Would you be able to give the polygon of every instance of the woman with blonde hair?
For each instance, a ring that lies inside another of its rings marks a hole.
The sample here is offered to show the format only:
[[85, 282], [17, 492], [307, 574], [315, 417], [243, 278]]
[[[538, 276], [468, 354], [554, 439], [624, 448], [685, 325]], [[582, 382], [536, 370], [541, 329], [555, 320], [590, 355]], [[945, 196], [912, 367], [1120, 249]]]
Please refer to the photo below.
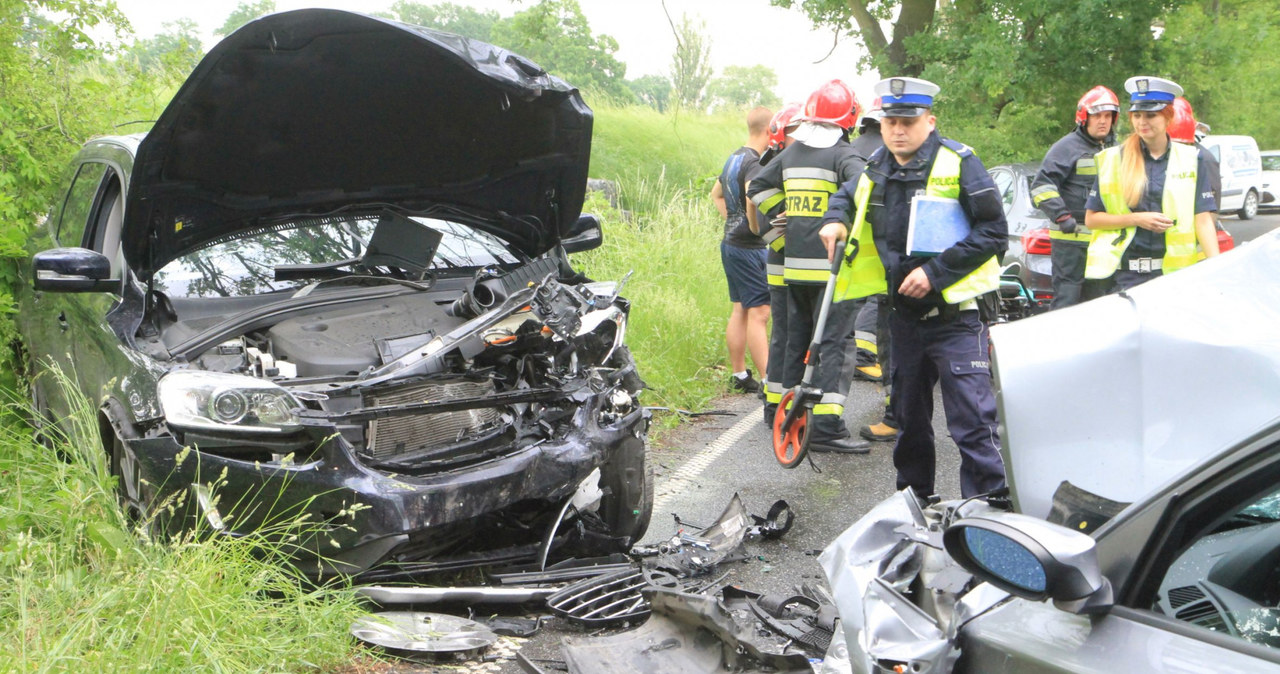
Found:
[[1093, 233], [1085, 269], [1085, 279], [1112, 279], [1116, 288], [1124, 290], [1195, 263], [1201, 249], [1208, 258], [1219, 254], [1212, 213], [1218, 209], [1209, 181], [1208, 155], [1197, 147], [1171, 142], [1167, 130], [1174, 116], [1173, 100], [1182, 94], [1182, 88], [1168, 79], [1138, 75], [1127, 80], [1124, 87], [1130, 95], [1129, 117], [1133, 132], [1121, 145], [1096, 154], [1097, 179], [1086, 204], [1086, 225]]

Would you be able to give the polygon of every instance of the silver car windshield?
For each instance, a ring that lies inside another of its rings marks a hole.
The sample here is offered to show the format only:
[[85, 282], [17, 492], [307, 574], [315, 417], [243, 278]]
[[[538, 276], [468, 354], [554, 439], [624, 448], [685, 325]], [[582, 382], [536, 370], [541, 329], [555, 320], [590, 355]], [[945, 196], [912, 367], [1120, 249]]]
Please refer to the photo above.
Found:
[[[332, 263], [359, 257], [364, 253], [378, 220], [376, 215], [300, 223], [273, 228], [229, 241], [221, 242], [173, 260], [154, 274], [156, 288], [172, 297], [235, 297], [294, 290], [311, 282], [306, 279], [276, 280], [274, 270], [276, 266]], [[463, 224], [428, 218], [413, 218], [443, 235], [431, 265], [433, 270], [465, 270], [519, 262], [498, 238]]]

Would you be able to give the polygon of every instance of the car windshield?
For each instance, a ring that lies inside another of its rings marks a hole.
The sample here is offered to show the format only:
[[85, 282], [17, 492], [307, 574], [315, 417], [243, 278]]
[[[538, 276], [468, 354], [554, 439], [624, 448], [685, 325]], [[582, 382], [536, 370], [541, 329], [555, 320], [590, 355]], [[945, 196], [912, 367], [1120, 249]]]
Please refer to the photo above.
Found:
[[[212, 245], [174, 260], [155, 273], [155, 288], [172, 297], [233, 297], [294, 290], [323, 276], [308, 278], [296, 273], [286, 280], [276, 280], [276, 267], [286, 265], [320, 265], [360, 258], [366, 250], [378, 220], [377, 214], [292, 223]], [[412, 218], [441, 234], [441, 239], [431, 264], [433, 270], [460, 270], [468, 274], [476, 268], [517, 263], [517, 258], [496, 237], [463, 224], [428, 218]]]

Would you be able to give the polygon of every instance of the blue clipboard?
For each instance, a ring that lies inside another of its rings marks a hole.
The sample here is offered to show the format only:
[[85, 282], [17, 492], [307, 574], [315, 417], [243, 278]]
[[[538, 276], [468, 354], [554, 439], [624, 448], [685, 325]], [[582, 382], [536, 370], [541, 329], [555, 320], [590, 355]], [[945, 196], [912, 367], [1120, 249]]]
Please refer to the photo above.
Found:
[[971, 225], [968, 218], [957, 199], [921, 195], [913, 198], [910, 211], [906, 251], [909, 256], [936, 256], [969, 235]]

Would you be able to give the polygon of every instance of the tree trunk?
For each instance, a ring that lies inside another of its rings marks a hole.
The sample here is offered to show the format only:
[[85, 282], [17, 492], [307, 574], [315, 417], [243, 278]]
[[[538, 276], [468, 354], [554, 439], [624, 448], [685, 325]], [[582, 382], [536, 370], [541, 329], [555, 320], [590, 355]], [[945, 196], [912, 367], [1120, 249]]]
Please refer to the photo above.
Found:
[[888, 41], [878, 21], [869, 11], [870, 0], [848, 0], [849, 7], [863, 41], [872, 57], [878, 61], [882, 76], [918, 76], [923, 70], [923, 64], [909, 60], [904, 41], [914, 35], [930, 28], [936, 12], [937, 0], [900, 0], [899, 15], [893, 26], [892, 42]]

